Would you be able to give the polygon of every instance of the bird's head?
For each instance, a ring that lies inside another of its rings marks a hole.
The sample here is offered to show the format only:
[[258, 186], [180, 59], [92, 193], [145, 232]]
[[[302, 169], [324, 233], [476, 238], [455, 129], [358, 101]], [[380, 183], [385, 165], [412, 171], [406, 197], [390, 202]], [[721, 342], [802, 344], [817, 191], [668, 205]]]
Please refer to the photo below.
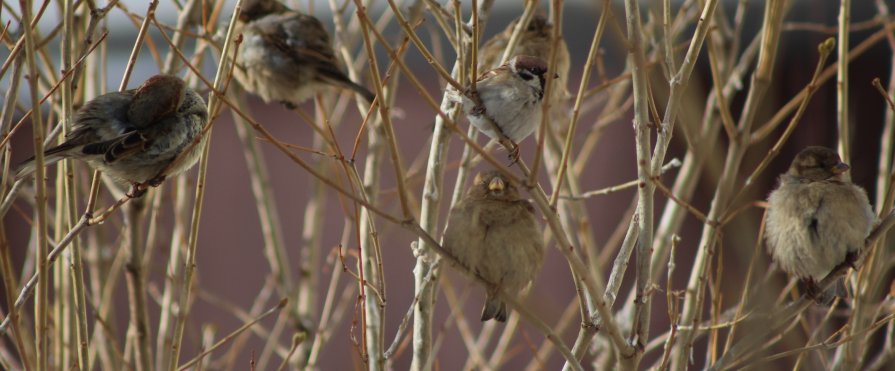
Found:
[[837, 152], [828, 148], [817, 146], [810, 146], [801, 151], [794, 159], [789, 169], [789, 174], [799, 178], [810, 182], [827, 180], [833, 178], [839, 178], [840, 175], [849, 169], [848, 165], [842, 162]]
[[544, 15], [540, 14], [535, 14], [532, 18], [529, 23], [526, 31], [531, 33], [535, 33], [539, 35], [546, 36], [550, 35], [552, 29], [552, 25], [549, 21]]
[[247, 22], [261, 18], [270, 14], [273, 14], [285, 12], [289, 10], [288, 8], [277, 0], [245, 0], [243, 3], [242, 9], [239, 16], [239, 20], [243, 22]]
[[516, 184], [496, 170], [481, 172], [475, 177], [473, 186], [469, 192], [488, 199], [503, 200], [513, 201], [519, 199], [519, 193]]
[[520, 55], [508, 60], [507, 64], [512, 72], [542, 95], [545, 87], [545, 77], [548, 67], [546, 62], [541, 58], [532, 56]]

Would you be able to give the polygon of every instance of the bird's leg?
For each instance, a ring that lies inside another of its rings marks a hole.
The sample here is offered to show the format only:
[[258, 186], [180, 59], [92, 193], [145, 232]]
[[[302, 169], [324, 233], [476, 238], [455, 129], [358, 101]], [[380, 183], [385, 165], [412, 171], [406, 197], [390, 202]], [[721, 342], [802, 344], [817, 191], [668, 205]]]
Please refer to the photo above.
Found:
[[821, 302], [823, 294], [822, 291], [815, 280], [811, 278], [805, 278], [801, 280], [804, 285], [806, 290], [805, 295], [810, 298], [819, 303]]
[[128, 197], [132, 199], [134, 199], [142, 197], [147, 192], [147, 188], [145, 184], [139, 183], [132, 183], [132, 185], [131, 190], [125, 195]]
[[507, 149], [508, 153], [508, 157], [510, 158], [510, 162], [507, 166], [511, 166], [518, 162], [519, 158], [519, 146], [514, 142], [502, 133], [498, 133], [502, 136], [501, 137], [498, 142]]
[[131, 191], [127, 195], [131, 198], [138, 198], [143, 196], [147, 191], [149, 187], [157, 187], [163, 183], [166, 178], [165, 174], [160, 174], [142, 183], [132, 183]]
[[145, 184], [152, 187], [157, 187], [163, 183], [166, 178], [166, 176], [162, 174], [160, 174], [153, 178], [146, 181]]
[[856, 265], [857, 261], [858, 261], [859, 255], [858, 251], [851, 251], [846, 254], [845, 261], [842, 263], [847, 265], [853, 269], [856, 270], [858, 269]]

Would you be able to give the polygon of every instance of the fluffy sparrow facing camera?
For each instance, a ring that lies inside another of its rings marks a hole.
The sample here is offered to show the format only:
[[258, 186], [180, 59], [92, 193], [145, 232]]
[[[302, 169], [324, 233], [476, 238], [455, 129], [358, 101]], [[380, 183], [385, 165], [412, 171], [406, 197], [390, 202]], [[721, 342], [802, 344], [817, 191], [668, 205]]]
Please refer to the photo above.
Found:
[[351, 89], [358, 93], [369, 103], [376, 97], [372, 92], [350, 80], [340, 69], [330, 42], [329, 34], [317, 18], [290, 9], [276, 0], [245, 0], [237, 25], [237, 31], [243, 33], [244, 41], [239, 51], [238, 64], [235, 74], [237, 79], [245, 89], [259, 96], [267, 103], [278, 101], [291, 108], [313, 96], [327, 86], [332, 86]]
[[[541, 104], [544, 93], [545, 74], [547, 73], [547, 65], [545, 61], [537, 57], [521, 55], [513, 58], [502, 66], [484, 73], [478, 78], [474, 90], [471, 85], [461, 94], [452, 89], [448, 91], [449, 98], [460, 103], [471, 124], [491, 138], [500, 141], [511, 140], [510, 147], [515, 148], [518, 143], [533, 133], [540, 123], [542, 114]], [[481, 101], [480, 105], [473, 99], [476, 95]], [[510, 155], [517, 157], [517, 152]]]
[[[187, 149], [201, 132], [207, 121], [207, 110], [204, 100], [178, 77], [167, 75], [157, 75], [148, 79], [136, 89], [104, 94], [88, 102], [74, 116], [73, 127], [63, 143], [44, 151], [46, 165], [68, 158], [78, 159], [118, 181], [134, 185], [132, 197], [142, 194], [144, 185], [158, 186], [168, 175], [174, 175], [190, 168], [196, 163], [201, 153], [201, 143]], [[21, 164], [15, 178], [22, 179], [35, 171], [34, 157]], [[188, 150], [179, 161], [172, 165], [173, 160]]]
[[813, 146], [804, 149], [795, 157], [787, 173], [780, 176], [778, 188], [769, 194], [765, 236], [769, 252], [782, 270], [803, 280], [807, 285], [810, 295], [817, 297], [816, 282], [822, 279], [841, 263], [855, 263], [876, 218], [864, 190], [842, 177], [843, 173], [849, 169], [836, 152], [828, 148]]
[[[539, 14], [533, 16], [528, 25], [520, 35], [518, 43], [511, 56], [522, 55], [540, 56], [549, 62], [552, 39], [553, 26], [545, 16]], [[498, 66], [514, 30], [520, 19], [516, 19], [507, 26], [505, 30], [488, 40], [481, 48], [478, 69], [480, 73]], [[560, 36], [556, 57], [555, 72], [559, 75], [551, 87], [550, 102], [554, 106], [571, 95], [567, 91], [566, 80], [570, 67], [570, 54], [565, 40]]]
[[[536, 276], [543, 262], [544, 250], [540, 227], [535, 219], [534, 210], [529, 201], [521, 198], [517, 186], [495, 170], [478, 174], [467, 192], [451, 211], [443, 239], [443, 246], [461, 264], [477, 274], [490, 284], [503, 289], [508, 295], [515, 295], [528, 286]], [[486, 288], [487, 297], [481, 318], [482, 322], [492, 319], [505, 323], [508, 315], [506, 304], [500, 300], [493, 288]]]

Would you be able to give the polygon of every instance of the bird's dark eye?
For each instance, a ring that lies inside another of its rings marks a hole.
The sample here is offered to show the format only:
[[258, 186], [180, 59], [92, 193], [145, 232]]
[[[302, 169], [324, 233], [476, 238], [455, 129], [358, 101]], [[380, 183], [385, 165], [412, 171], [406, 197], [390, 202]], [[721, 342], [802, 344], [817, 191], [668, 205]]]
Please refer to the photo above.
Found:
[[519, 74], [521, 78], [527, 81], [532, 79], [534, 76], [528, 71], [522, 70]]

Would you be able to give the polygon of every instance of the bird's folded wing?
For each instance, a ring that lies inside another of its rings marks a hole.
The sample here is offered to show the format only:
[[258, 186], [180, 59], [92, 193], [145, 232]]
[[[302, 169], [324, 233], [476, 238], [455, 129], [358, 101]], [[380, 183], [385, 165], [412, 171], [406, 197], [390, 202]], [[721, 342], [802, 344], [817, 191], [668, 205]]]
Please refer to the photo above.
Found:
[[103, 155], [105, 163], [111, 163], [128, 157], [146, 148], [149, 142], [145, 136], [137, 131], [129, 131], [113, 139], [105, 141], [85, 145], [82, 150], [83, 154]]

